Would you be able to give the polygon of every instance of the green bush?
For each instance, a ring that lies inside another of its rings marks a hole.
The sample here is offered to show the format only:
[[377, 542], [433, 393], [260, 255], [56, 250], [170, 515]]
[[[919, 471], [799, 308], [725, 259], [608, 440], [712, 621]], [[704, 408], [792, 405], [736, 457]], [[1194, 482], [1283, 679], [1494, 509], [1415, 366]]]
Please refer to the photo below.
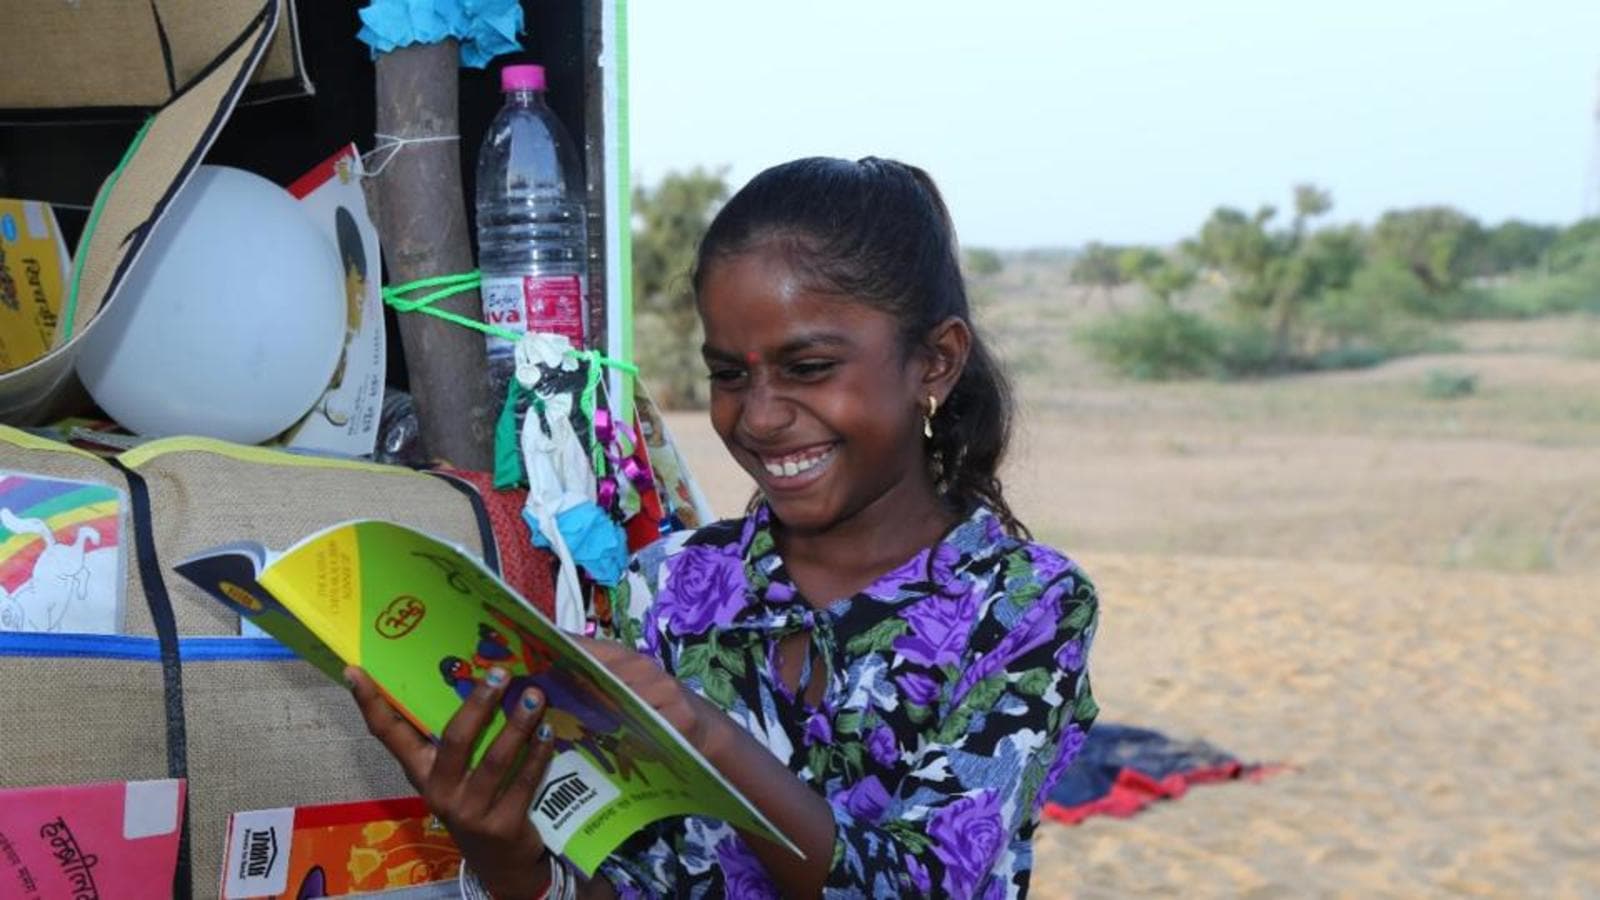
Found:
[[1217, 362], [1215, 374], [1235, 378], [1259, 376], [1295, 367], [1279, 357], [1276, 339], [1271, 330], [1257, 319], [1237, 317], [1217, 327]]
[[[1415, 273], [1392, 260], [1379, 259], [1361, 268], [1355, 275], [1344, 293], [1357, 298], [1356, 308], [1363, 308], [1361, 315], [1386, 317], [1395, 316], [1437, 320], [1457, 320], [1494, 315], [1495, 301], [1494, 292], [1469, 285], [1459, 285], [1446, 289], [1429, 289]], [[1369, 321], [1360, 323], [1359, 329], [1368, 329], [1373, 324]]]
[[1222, 322], [1153, 302], [1137, 310], [1101, 319], [1080, 332], [1080, 339], [1098, 361], [1118, 374], [1142, 380], [1165, 380], [1200, 377], [1247, 378], [1293, 371], [1366, 368], [1403, 354], [1452, 350], [1455, 344], [1440, 336], [1425, 320], [1387, 310], [1381, 302], [1350, 292], [1333, 292], [1313, 309], [1316, 318], [1309, 324], [1312, 334], [1297, 351], [1286, 356], [1280, 353], [1276, 336], [1258, 317], [1237, 313]]
[[1547, 271], [1558, 274], [1575, 270], [1600, 258], [1600, 218], [1589, 218], [1575, 223], [1560, 233], [1546, 252], [1545, 265]]
[[1430, 399], [1444, 400], [1461, 398], [1476, 393], [1478, 377], [1476, 373], [1451, 369], [1432, 369], [1426, 373], [1423, 385], [1423, 394]]
[[1398, 311], [1382, 293], [1372, 290], [1364, 272], [1356, 278], [1357, 284], [1350, 289], [1330, 292], [1312, 308], [1308, 321], [1323, 341], [1338, 346], [1344, 346], [1372, 339], [1376, 335], [1387, 334], [1398, 318], [1410, 318], [1410, 314]]
[[1355, 344], [1325, 349], [1312, 356], [1308, 361], [1310, 368], [1327, 371], [1371, 368], [1392, 358], [1398, 354], [1370, 344]]
[[709, 383], [699, 350], [702, 340], [701, 327], [697, 317], [687, 319], [655, 309], [646, 308], [635, 311], [635, 355], [643, 378], [656, 401], [666, 409], [703, 409], [709, 401]]
[[1080, 332], [1080, 339], [1095, 358], [1119, 374], [1142, 380], [1161, 380], [1199, 377], [1217, 372], [1222, 338], [1217, 326], [1195, 313], [1150, 303], [1135, 311], [1110, 316], [1093, 323]]
[[1586, 258], [1572, 269], [1552, 274], [1529, 274], [1490, 291], [1492, 314], [1503, 317], [1526, 318], [1544, 315], [1580, 312], [1600, 313], [1600, 254]]
[[986, 278], [997, 275], [1004, 270], [1004, 261], [998, 253], [991, 249], [979, 247], [966, 248], [963, 257], [963, 270], [969, 277]]
[[1312, 355], [1317, 368], [1339, 368], [1367, 366], [1395, 356], [1447, 348], [1426, 316], [1418, 310], [1426, 307], [1427, 294], [1402, 271], [1395, 271], [1381, 264], [1361, 271], [1348, 289], [1328, 292], [1312, 309], [1309, 324], [1314, 336], [1315, 351]]

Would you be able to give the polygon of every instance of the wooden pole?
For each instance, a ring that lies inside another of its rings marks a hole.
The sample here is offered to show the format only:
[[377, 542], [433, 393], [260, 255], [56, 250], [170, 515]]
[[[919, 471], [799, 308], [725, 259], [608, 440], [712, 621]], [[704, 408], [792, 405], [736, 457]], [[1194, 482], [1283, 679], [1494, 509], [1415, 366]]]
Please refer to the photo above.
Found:
[[[455, 140], [408, 144], [393, 153], [376, 180], [379, 231], [391, 285], [474, 269], [461, 178], [461, 141]], [[423, 313], [402, 313], [399, 322], [411, 389], [427, 451], [459, 468], [481, 471], [493, 470], [493, 429], [499, 410], [488, 393], [483, 334]], [[458, 135], [458, 45], [454, 39], [435, 44], [409, 46], [381, 55], [376, 62], [376, 132], [398, 138]], [[438, 302], [434, 305], [474, 319], [482, 319], [478, 292], [466, 292]]]

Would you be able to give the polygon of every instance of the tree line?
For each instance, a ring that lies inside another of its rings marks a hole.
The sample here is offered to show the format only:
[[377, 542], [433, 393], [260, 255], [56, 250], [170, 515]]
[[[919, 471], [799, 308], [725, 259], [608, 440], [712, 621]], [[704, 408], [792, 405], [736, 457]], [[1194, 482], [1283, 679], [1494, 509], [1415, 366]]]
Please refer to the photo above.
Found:
[[[1141, 308], [1116, 314], [1084, 331], [1090, 350], [1118, 371], [1138, 377], [1232, 376], [1368, 364], [1399, 354], [1443, 347], [1436, 324], [1465, 318], [1514, 317], [1600, 309], [1600, 219], [1586, 219], [1566, 228], [1511, 220], [1489, 226], [1448, 205], [1386, 211], [1371, 227], [1351, 224], [1316, 227], [1334, 206], [1330, 192], [1313, 184], [1295, 186], [1286, 216], [1270, 204], [1251, 211], [1219, 206], [1194, 235], [1169, 248], [1090, 243], [1072, 260], [1070, 274], [1076, 284], [1108, 293], [1127, 284], [1140, 285], [1147, 299]], [[1223, 301], [1204, 310], [1181, 308], [1179, 302], [1203, 285]]]
[[[1228, 377], [1371, 364], [1393, 356], [1448, 346], [1437, 327], [1445, 321], [1485, 317], [1520, 317], [1585, 310], [1600, 313], [1600, 218], [1564, 227], [1510, 220], [1489, 226], [1448, 205], [1390, 210], [1371, 225], [1321, 225], [1333, 208], [1332, 194], [1314, 184], [1294, 186], [1286, 209], [1218, 207], [1189, 238], [1169, 247], [1091, 243], [1070, 257], [1069, 276], [1077, 286], [1109, 296], [1128, 285], [1138, 286], [1143, 301], [1082, 328], [1081, 337], [1093, 354], [1119, 372], [1141, 378]], [[698, 350], [702, 339], [689, 281], [697, 243], [730, 190], [724, 168], [670, 172], [654, 185], [639, 185], [633, 192], [633, 282], [636, 357], [644, 364], [659, 400], [670, 406], [703, 406], [708, 390]], [[991, 249], [969, 247], [963, 260], [970, 277], [980, 282], [1003, 271], [1004, 259]]]

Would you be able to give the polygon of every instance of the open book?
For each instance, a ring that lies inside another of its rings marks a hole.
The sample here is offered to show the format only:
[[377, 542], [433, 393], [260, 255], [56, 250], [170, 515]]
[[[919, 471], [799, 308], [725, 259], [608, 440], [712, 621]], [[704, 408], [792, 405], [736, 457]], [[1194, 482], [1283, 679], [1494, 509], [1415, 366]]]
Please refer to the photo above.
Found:
[[[365, 520], [337, 525], [307, 537], [279, 555], [251, 542], [222, 546], [179, 563], [176, 570], [338, 681], [346, 664], [364, 668], [394, 705], [428, 735], [438, 735], [473, 687], [496, 665], [512, 674], [504, 705], [509, 710], [527, 686], [538, 686], [549, 700], [544, 720], [555, 730], [558, 752], [528, 814], [547, 844], [589, 875], [624, 840], [650, 822], [676, 814], [714, 817], [800, 852], [657, 713], [467, 552], [412, 529], [388, 522]], [[505, 724], [504, 713], [497, 715], [476, 751], [478, 757]]]

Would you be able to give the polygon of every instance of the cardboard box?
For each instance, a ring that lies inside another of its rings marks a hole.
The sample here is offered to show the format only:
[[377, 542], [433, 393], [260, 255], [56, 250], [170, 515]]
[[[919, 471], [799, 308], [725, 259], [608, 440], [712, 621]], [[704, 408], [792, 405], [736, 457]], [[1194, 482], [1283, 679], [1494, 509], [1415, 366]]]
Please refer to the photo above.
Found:
[[[103, 118], [121, 111], [143, 111], [165, 105], [225, 51], [238, 34], [236, 23], [259, 10], [260, 0], [98, 0], [94, 2], [13, 4], [0, 31], [0, 120], [23, 121], [37, 118], [70, 119]], [[278, 26], [244, 97], [245, 102], [306, 94], [312, 90], [302, 58], [292, 0], [284, 0]]]

